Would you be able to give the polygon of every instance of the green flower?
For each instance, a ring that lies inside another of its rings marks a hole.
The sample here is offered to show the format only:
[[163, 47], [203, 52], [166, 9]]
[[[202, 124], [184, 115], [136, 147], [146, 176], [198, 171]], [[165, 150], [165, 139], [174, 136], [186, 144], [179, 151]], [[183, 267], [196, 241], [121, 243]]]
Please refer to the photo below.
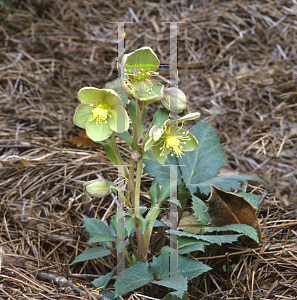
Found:
[[154, 157], [160, 164], [164, 164], [166, 162], [168, 153], [171, 153], [171, 156], [175, 155], [181, 158], [184, 154], [183, 151], [190, 151], [194, 150], [198, 146], [198, 142], [194, 136], [188, 131], [182, 128], [177, 126], [178, 122], [183, 122], [187, 120], [192, 120], [198, 118], [200, 115], [200, 113], [192, 113], [174, 121], [168, 120], [165, 121], [162, 127], [157, 126], [153, 126], [150, 131], [149, 138], [145, 144], [144, 151], [147, 151], [152, 145], [152, 152]]
[[113, 132], [122, 133], [128, 130], [129, 124], [128, 114], [122, 106], [122, 102], [118, 97], [116, 92], [110, 89], [99, 89], [92, 87], [85, 87], [80, 90], [78, 94], [78, 99], [83, 103], [78, 106], [74, 118], [74, 123], [78, 126], [85, 129], [89, 138], [96, 142], [102, 141], [108, 138]]
[[155, 71], [158, 69], [160, 62], [155, 54], [151, 48], [147, 47], [143, 47], [129, 54], [123, 56], [121, 72], [121, 75], [126, 92], [136, 98], [149, 104], [162, 99], [163, 96], [164, 86], [156, 80], [150, 78], [155, 75], [159, 74]]

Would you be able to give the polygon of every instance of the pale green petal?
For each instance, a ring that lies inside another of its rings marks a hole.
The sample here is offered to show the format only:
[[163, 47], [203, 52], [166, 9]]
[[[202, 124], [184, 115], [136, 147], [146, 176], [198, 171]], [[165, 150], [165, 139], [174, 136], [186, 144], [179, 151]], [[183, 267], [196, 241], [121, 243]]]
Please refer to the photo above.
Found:
[[122, 105], [123, 102], [122, 101], [118, 96], [118, 95], [114, 90], [110, 89], [104, 89], [102, 90], [105, 95], [104, 102], [105, 103], [110, 107], [113, 107], [117, 105]]
[[120, 105], [122, 102], [118, 97], [116, 92], [110, 89], [99, 89], [92, 87], [85, 87], [80, 90], [78, 94], [78, 98], [82, 103], [87, 104], [101, 104], [105, 103], [109, 106], [113, 106], [118, 104], [118, 101]]
[[111, 135], [113, 131], [110, 128], [109, 120], [107, 120], [107, 123], [102, 122], [100, 123], [95, 120], [91, 121], [88, 120], [86, 123], [86, 132], [89, 138], [94, 141], [97, 142], [102, 141], [106, 139]]
[[182, 132], [188, 132], [187, 136], [191, 139], [188, 141], [184, 141], [187, 143], [182, 145], [182, 152], [185, 151], [191, 151], [195, 149], [198, 145], [198, 141], [197, 140], [192, 134], [185, 130], [181, 128], [180, 128], [177, 133], [178, 134], [182, 134]]
[[158, 126], [153, 126], [152, 130], [153, 128], [156, 127], [157, 127], [154, 131], [152, 131], [152, 135], [153, 139], [155, 142], [159, 140], [162, 135], [163, 131], [162, 128], [158, 127]]
[[145, 144], [144, 149], [144, 151], [146, 151], [156, 142], [151, 138], [149, 138]]
[[158, 163], [163, 164], [165, 163], [167, 159], [167, 155], [168, 155], [170, 151], [167, 147], [165, 150], [165, 155], [161, 156], [162, 150], [159, 149], [162, 147], [162, 143], [160, 144], [161, 143], [157, 144], [156, 144], [152, 146], [152, 152], [154, 157], [157, 161]]
[[147, 70], [150, 71], [155, 71], [158, 69], [160, 62], [157, 56], [154, 52], [150, 47], [142, 47], [131, 53], [127, 54], [123, 60], [124, 62], [124, 67], [129, 70], [133, 72], [135, 74], [141, 69]]
[[78, 98], [82, 103], [87, 104], [97, 104], [97, 105], [101, 103], [101, 93], [99, 89], [92, 87], [85, 87], [81, 89], [80, 90], [78, 93]]
[[181, 118], [180, 118], [175, 121], [171, 121], [175, 123], [177, 122], [180, 122], [189, 120], [193, 120], [200, 117], [200, 113], [198, 112], [193, 112], [195, 113], [190, 113], [186, 115]]
[[160, 100], [163, 98], [164, 92], [164, 87], [162, 84], [155, 80], [147, 79], [147, 80], [139, 82], [138, 84], [138, 88], [137, 97], [140, 101], [145, 101], [147, 105]]
[[129, 86], [126, 84], [124, 84], [124, 89], [126, 93], [127, 91], [127, 93], [135, 98], [139, 98], [137, 96], [137, 87], [133, 84]]
[[80, 104], [77, 108], [74, 117], [74, 123], [78, 126], [85, 129], [86, 127], [86, 122], [91, 118], [92, 114], [92, 109], [93, 109], [90, 105]]
[[120, 133], [127, 131], [129, 127], [129, 121], [127, 113], [125, 109], [121, 106], [116, 106], [118, 107], [110, 111], [111, 115], [113, 115], [109, 118], [110, 124], [110, 128], [114, 131]]

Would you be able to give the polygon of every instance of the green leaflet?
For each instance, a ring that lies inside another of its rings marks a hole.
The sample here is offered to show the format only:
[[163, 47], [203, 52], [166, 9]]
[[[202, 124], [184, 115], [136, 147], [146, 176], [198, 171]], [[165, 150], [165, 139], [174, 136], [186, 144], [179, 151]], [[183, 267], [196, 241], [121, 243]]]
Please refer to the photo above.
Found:
[[259, 240], [257, 231], [252, 227], [248, 225], [244, 224], [229, 224], [231, 225], [227, 225], [220, 227], [203, 227], [203, 230], [207, 232], [212, 232], [217, 231], [215, 232], [228, 231], [233, 231], [244, 234], [245, 235], [256, 241], [258, 244], [259, 242]]
[[223, 243], [231, 243], [235, 241], [237, 241], [238, 237], [243, 236], [241, 235], [198, 235], [192, 234], [185, 232], [174, 230], [168, 230], [167, 232], [171, 234], [175, 234], [179, 236], [183, 236], [196, 238], [198, 240], [206, 241], [211, 243], [215, 243], [220, 245]]
[[120, 276], [116, 281], [115, 284], [116, 292], [115, 297], [121, 296], [122, 295], [130, 291], [136, 290], [136, 289], [149, 283], [153, 278], [153, 276], [149, 269], [149, 264], [148, 262], [142, 263], [143, 262], [138, 262], [137, 264], [130, 267], [124, 270], [124, 275], [121, 279], [121, 273]]
[[194, 195], [192, 195], [192, 207], [194, 212], [194, 216], [201, 222], [205, 225], [209, 222], [209, 215], [206, 211], [207, 207], [205, 203], [200, 199]]
[[76, 263], [81, 262], [88, 260], [94, 259], [106, 256], [110, 254], [111, 252], [110, 250], [103, 247], [94, 247], [87, 250], [79, 255], [72, 261], [71, 265]]

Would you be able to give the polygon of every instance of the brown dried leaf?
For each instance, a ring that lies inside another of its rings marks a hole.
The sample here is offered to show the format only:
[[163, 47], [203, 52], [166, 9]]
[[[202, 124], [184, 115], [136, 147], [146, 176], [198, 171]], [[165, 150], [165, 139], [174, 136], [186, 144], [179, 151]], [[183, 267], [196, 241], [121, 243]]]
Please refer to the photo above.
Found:
[[233, 193], [223, 191], [212, 185], [211, 186], [211, 194], [208, 200], [208, 207], [207, 211], [210, 216], [210, 223], [215, 226], [219, 227], [232, 224], [246, 224], [253, 227], [257, 231], [260, 243], [262, 237], [259, 219], [257, 217], [255, 213], [257, 209], [253, 206], [241, 196], [239, 196]]
[[72, 138], [67, 140], [69, 142], [74, 145], [78, 147], [87, 148], [94, 146], [98, 147], [103, 149], [103, 147], [99, 144], [95, 142], [88, 138], [88, 137], [85, 131], [84, 130], [79, 132], [79, 136], [77, 137]]
[[196, 234], [202, 234], [205, 232], [201, 229], [204, 225], [202, 222], [198, 221], [196, 217], [192, 214], [191, 215], [185, 216], [182, 217], [178, 225], [178, 230], [182, 230], [189, 233]]

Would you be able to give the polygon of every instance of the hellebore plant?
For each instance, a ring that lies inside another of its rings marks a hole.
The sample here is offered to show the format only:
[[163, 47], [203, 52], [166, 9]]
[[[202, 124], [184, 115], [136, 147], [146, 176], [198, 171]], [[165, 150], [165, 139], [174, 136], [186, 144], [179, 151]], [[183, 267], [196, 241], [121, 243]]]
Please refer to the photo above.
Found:
[[[228, 192], [232, 189], [241, 190], [240, 183], [250, 179], [267, 185], [262, 179], [254, 176], [238, 175], [217, 177], [219, 170], [225, 163], [225, 156], [217, 134], [209, 123], [200, 122], [189, 131], [183, 128], [185, 121], [198, 119], [200, 112], [190, 113], [176, 119], [169, 119], [170, 102], [173, 91], [177, 96], [175, 113], [182, 113], [186, 107], [187, 101], [185, 94], [179, 89], [164, 89], [163, 85], [156, 80], [157, 70], [160, 63], [155, 53], [148, 47], [143, 47], [123, 57], [121, 65], [121, 80], [127, 97], [123, 102], [113, 89], [99, 89], [92, 87], [83, 87], [77, 95], [81, 103], [75, 112], [74, 123], [85, 130], [90, 139], [103, 145], [107, 154], [126, 181], [125, 191], [103, 179], [97, 179], [84, 184], [84, 191], [87, 195], [95, 197], [104, 197], [112, 191], [117, 191], [119, 199], [124, 199], [124, 208], [111, 218], [109, 227], [99, 219], [84, 218], [84, 225], [92, 237], [89, 243], [100, 243], [105, 247], [93, 247], [78, 256], [72, 264], [109, 255], [116, 249], [121, 252], [121, 244], [125, 246], [125, 260], [130, 265], [125, 271], [125, 276], [119, 276], [115, 283], [115, 297], [125, 294], [147, 284], [155, 284], [176, 290], [165, 297], [167, 299], [187, 299], [187, 282], [212, 268], [198, 261], [179, 255], [177, 274], [170, 273], [168, 257], [175, 251], [166, 246], [161, 249], [161, 254], [157, 257], [153, 256], [151, 264], [147, 262], [150, 251], [150, 243], [153, 227], [166, 226], [157, 219], [166, 201], [180, 208], [179, 217], [182, 213], [188, 199], [192, 199], [194, 217], [201, 224], [197, 232], [234, 231], [240, 235], [199, 235], [186, 232], [170, 230], [170, 234], [178, 235], [178, 254], [201, 251], [208, 245], [234, 242], [243, 234], [257, 242], [262, 238], [255, 212], [258, 201], [250, 194], [246, 193], [239, 196]], [[155, 178], [149, 192], [151, 208], [143, 207], [140, 202], [140, 192], [143, 164], [147, 165], [143, 168], [150, 176]], [[244, 202], [245, 208], [255, 220], [248, 223], [238, 217], [239, 213], [230, 206], [224, 207], [230, 197]], [[159, 100], [163, 106], [158, 109], [151, 124], [145, 134], [143, 124], [146, 114], [146, 106]], [[131, 151], [130, 165], [125, 165], [116, 142], [116, 136], [126, 142]], [[177, 181], [178, 199], [172, 196], [169, 165], [177, 165]], [[231, 223], [220, 223], [216, 206], [220, 196], [221, 210], [229, 209]], [[92, 282], [95, 286], [105, 288], [116, 269]], [[198, 191], [202, 195], [210, 195], [208, 208], [204, 201], [196, 196]], [[125, 229], [117, 230], [117, 220], [125, 218]], [[136, 234], [137, 248], [129, 246], [131, 240]], [[132, 135], [128, 132], [132, 123]], [[125, 109], [128, 105], [129, 117]], [[131, 98], [127, 104], [129, 94]]]

